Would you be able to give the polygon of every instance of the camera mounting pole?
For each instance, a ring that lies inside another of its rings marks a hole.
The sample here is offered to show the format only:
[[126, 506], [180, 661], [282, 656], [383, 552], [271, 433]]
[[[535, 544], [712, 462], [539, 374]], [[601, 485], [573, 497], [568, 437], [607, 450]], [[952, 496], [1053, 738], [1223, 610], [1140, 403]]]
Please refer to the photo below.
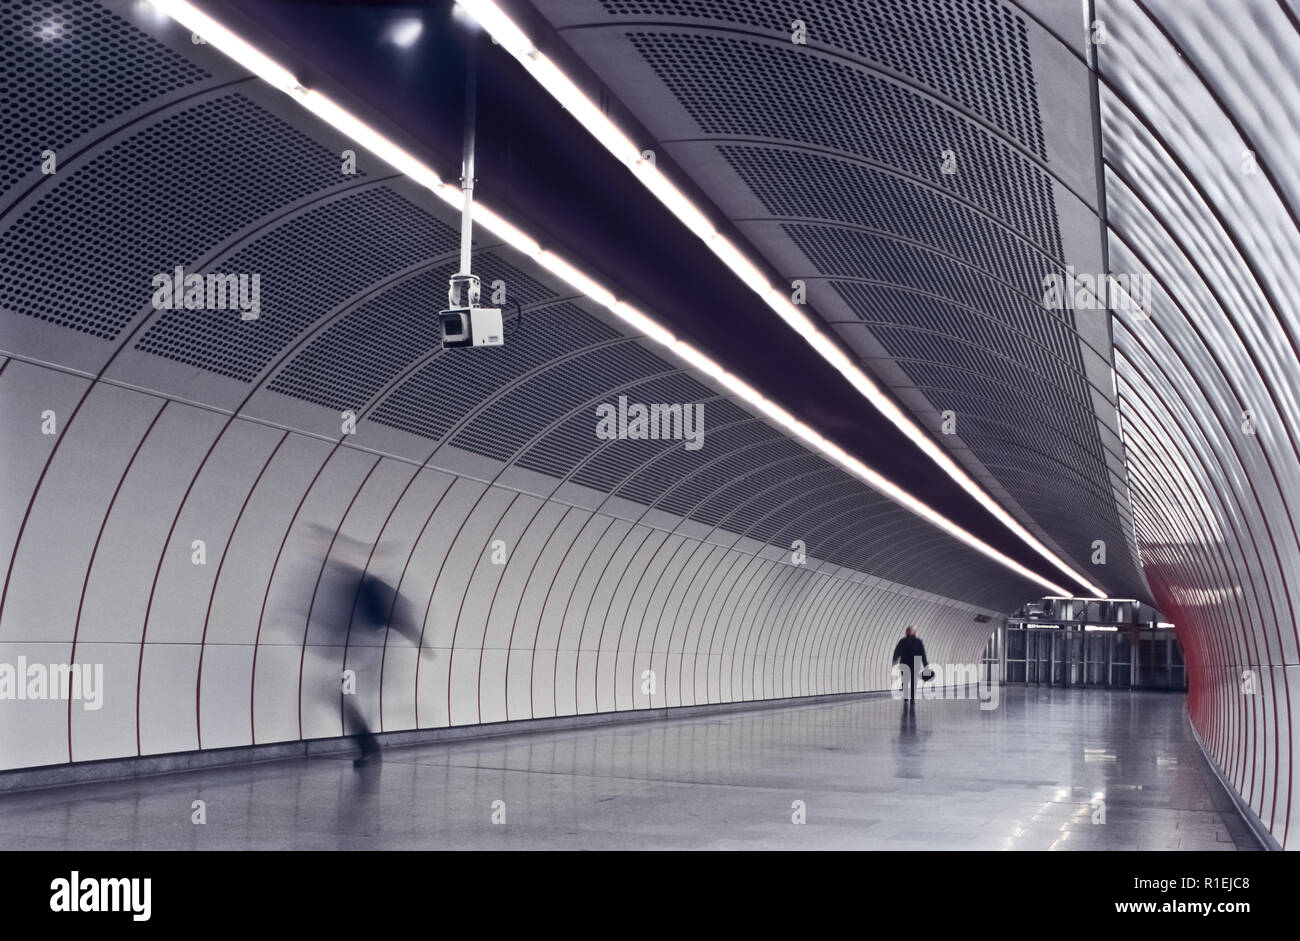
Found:
[[[464, 128], [461, 184], [463, 196], [459, 272], [451, 278], [449, 286], [449, 308], [463, 307], [470, 308], [478, 305], [480, 296], [479, 278], [471, 273], [471, 248], [473, 192], [475, 177], [476, 88], [477, 68], [477, 33], [471, 33], [467, 44], [464, 110]], [[462, 300], [459, 296], [463, 285], [466, 295]]]

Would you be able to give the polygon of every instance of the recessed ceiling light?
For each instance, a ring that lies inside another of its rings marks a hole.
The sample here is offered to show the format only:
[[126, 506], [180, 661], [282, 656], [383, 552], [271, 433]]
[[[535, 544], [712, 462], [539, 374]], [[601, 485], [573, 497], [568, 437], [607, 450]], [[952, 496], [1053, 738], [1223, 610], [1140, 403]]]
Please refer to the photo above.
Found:
[[408, 48], [414, 45], [422, 33], [424, 27], [420, 19], [411, 17], [398, 20], [390, 25], [385, 34], [386, 40], [402, 48]]

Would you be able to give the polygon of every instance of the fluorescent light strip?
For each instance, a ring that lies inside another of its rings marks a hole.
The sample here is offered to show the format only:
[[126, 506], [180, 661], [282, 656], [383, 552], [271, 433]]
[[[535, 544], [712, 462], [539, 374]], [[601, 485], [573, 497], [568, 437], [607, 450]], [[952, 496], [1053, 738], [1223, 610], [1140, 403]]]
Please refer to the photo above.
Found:
[[[612, 292], [477, 201], [473, 207], [474, 221], [611, 312], [614, 316], [736, 394], [740, 398], [893, 501], [1004, 567], [1061, 595], [1069, 592], [995, 549], [835, 445], [694, 347], [684, 342], [642, 312], [618, 299]], [[187, 28], [202, 35], [208, 43], [261, 76], [275, 75], [280, 81], [267, 80], [297, 100], [306, 109], [436, 195], [454, 209], [462, 207], [460, 188], [441, 180], [429, 166], [322, 93], [285, 80], [291, 73], [184, 0], [149, 0], [154, 5]], [[758, 271], [727, 243], [734, 270], [743, 277]], [[638, 167], [649, 166], [637, 153]], [[505, 26], [498, 40], [510, 35]], [[668, 183], [666, 192], [677, 192]], [[493, 20], [478, 19], [486, 26]]]
[[766, 278], [731, 241], [715, 231], [708, 218], [651, 163], [641, 159], [639, 150], [528, 37], [492, 0], [459, 0], [460, 4], [569, 112], [614, 156], [631, 167], [641, 182], [730, 268], [865, 397], [965, 491], [1034, 550], [1099, 598], [1106, 593], [1060, 558], [1016, 520], [942, 449], [801, 310], [767, 282]]

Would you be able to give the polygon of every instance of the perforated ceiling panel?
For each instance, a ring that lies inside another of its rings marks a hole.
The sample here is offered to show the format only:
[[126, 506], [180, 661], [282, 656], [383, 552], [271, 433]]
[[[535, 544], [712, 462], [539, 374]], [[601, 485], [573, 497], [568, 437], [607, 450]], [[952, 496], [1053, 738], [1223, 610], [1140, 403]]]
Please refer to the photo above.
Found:
[[[718, 138], [741, 137], [771, 138], [840, 151], [889, 167], [948, 190], [1030, 234], [1055, 253], [1061, 251], [1049, 177], [1029, 159], [953, 111], [909, 89], [849, 65], [785, 43], [756, 42], [709, 34], [631, 31], [625, 36], [707, 135]], [[949, 174], [942, 172], [944, 150], [960, 156], [962, 171]]]
[[384, 400], [372, 415], [372, 420], [438, 441], [496, 390], [507, 387], [526, 374], [546, 367], [552, 360], [590, 346], [617, 339], [618, 333], [571, 304], [560, 304], [526, 315], [527, 342], [508, 342], [503, 346], [471, 350], [457, 349], [443, 351]]
[[[600, 0], [599, 4], [538, 0], [534, 4], [657, 140], [651, 140], [707, 193], [784, 279], [808, 284], [808, 303], [863, 360], [978, 477], [993, 477], [1010, 512], [1114, 594], [1148, 596], [1134, 554], [1123, 479], [1105, 315], [1047, 303], [1044, 278], [1068, 279], [1067, 265], [1095, 273], [1103, 256], [1099, 224], [1077, 164], [1078, 148], [1091, 137], [1088, 77], [1056, 39], [1014, 5], [994, 0], [908, 0], [818, 4], [803, 12], [765, 0], [747, 5], [708, 0]], [[941, 435], [937, 415], [955, 414], [956, 436]], [[1108, 546], [1106, 568], [1093, 565], [1098, 539]], [[1051, 60], [1036, 64], [1034, 50], [1051, 52]]]
[[[313, 340], [269, 385], [270, 389], [336, 410], [355, 409], [366, 403], [404, 369], [441, 350], [441, 326], [435, 315], [439, 298], [445, 295], [449, 276], [459, 268], [458, 261], [439, 265], [380, 292], [334, 323]], [[555, 296], [551, 292], [490, 252], [475, 259], [475, 268], [490, 292], [497, 281], [506, 286], [507, 296], [524, 304], [536, 304]]]
[[[522, 382], [502, 395], [473, 422], [451, 440], [454, 445], [501, 460], [507, 460], [551, 425], [585, 404], [598, 402], [609, 390], [651, 375], [672, 371], [676, 368], [635, 343], [607, 345], [582, 353]], [[591, 419], [593, 437], [596, 423], [593, 410]]]
[[[738, 3], [727, 0], [600, 0], [608, 13], [636, 19], [693, 18], [745, 26], [790, 36], [796, 18], [804, 24], [806, 43], [842, 50], [899, 73], [943, 93], [976, 112], [1040, 156], [1045, 149], [1030, 64], [1026, 28], [1021, 18], [999, 4], [969, 0], [928, 0], [905, 4], [892, 0], [823, 0], [805, 13], [785, 3], [761, 0]], [[997, 69], [986, 68], [991, 60], [1001, 64]]]
[[[220, 263], [219, 271], [258, 273], [264, 284], [258, 328], [252, 331], [237, 309], [200, 315], [184, 310], [164, 312], [135, 347], [246, 382], [257, 376], [286, 344], [338, 304], [357, 293], [358, 286], [377, 282], [419, 261], [451, 252], [456, 246], [456, 232], [386, 187], [377, 187], [344, 197], [291, 219]], [[384, 238], [375, 238], [379, 220], [383, 220]]]
[[[5, 37], [0, 96], [0, 196], [43, 161], [42, 151], [52, 150], [58, 158], [62, 149], [93, 129], [143, 103], [178, 88], [209, 78], [209, 73], [133, 27], [109, 10], [89, 0], [6, 0], [0, 7], [0, 36]], [[66, 54], [70, 45], [77, 49], [77, 55]]]
[[[248, 224], [286, 203], [339, 182], [338, 157], [237, 92], [203, 101], [137, 129], [75, 171], [56, 173], [46, 191], [0, 234], [0, 307], [111, 340], [152, 302], [154, 276], [188, 264]], [[261, 267], [235, 267], [233, 260], [227, 270], [260, 273]], [[195, 314], [181, 311], [185, 334]], [[249, 133], [259, 142], [248, 147]], [[164, 327], [161, 334], [177, 341]]]

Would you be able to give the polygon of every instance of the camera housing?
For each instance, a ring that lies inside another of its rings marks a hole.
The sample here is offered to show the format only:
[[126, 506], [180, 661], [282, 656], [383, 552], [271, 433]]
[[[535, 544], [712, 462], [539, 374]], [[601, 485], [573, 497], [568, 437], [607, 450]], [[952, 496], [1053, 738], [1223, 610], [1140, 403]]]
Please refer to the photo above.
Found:
[[503, 345], [502, 309], [472, 306], [468, 307], [455, 307], [441, 311], [439, 315], [443, 334], [442, 344], [444, 349], [453, 348]]
[[443, 337], [443, 348], [490, 346], [501, 346], [504, 342], [501, 309], [479, 307], [480, 280], [476, 275], [463, 273], [454, 275], [449, 279], [448, 308], [439, 313]]

